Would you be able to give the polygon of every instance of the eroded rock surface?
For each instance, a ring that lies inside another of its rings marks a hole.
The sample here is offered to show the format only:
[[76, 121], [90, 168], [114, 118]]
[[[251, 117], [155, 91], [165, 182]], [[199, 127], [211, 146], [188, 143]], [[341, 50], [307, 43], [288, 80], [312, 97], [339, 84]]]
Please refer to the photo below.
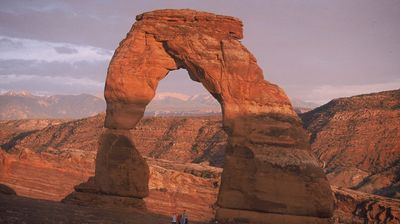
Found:
[[[147, 212], [142, 211], [143, 205], [139, 199], [77, 192], [70, 193], [75, 185], [94, 174], [94, 160], [85, 162], [93, 164], [89, 169], [76, 161], [72, 161], [58, 155], [41, 156], [39, 152], [26, 154], [22, 157], [15, 154], [4, 153], [2, 159], [9, 161], [5, 164], [1, 164], [0, 177], [0, 183], [7, 185], [6, 194], [12, 188], [22, 197], [53, 200], [58, 201], [66, 196], [68, 197], [62, 201], [72, 206], [67, 206], [53, 202], [23, 198], [2, 197], [2, 184], [0, 184], [0, 222], [11, 223], [20, 223], [24, 220], [49, 223], [72, 222], [96, 223], [100, 219], [109, 223], [134, 222], [140, 221], [142, 217], [155, 216], [150, 213], [168, 216], [174, 212], [182, 212], [184, 208], [189, 214], [191, 221], [200, 221], [207, 222], [214, 218], [215, 207], [222, 169], [199, 164], [180, 163], [163, 160], [147, 159], [150, 169], [149, 197], [145, 198]], [[332, 223], [352, 224], [357, 223], [400, 223], [400, 200], [382, 197], [343, 188], [331, 187], [336, 197], [336, 207]], [[251, 215], [255, 218], [266, 219], [271, 222], [278, 215], [256, 212], [245, 213], [241, 220], [236, 217], [237, 223], [241, 223], [247, 215]], [[297, 219], [286, 217], [285, 222], [302, 220], [306, 223], [317, 220], [312, 218]], [[94, 210], [88, 207], [100, 208], [102, 212], [95, 217], [85, 212]], [[64, 209], [74, 208], [75, 214], [71, 213], [71, 217], [66, 216]], [[153, 220], [143, 219], [148, 223], [160, 223]], [[115, 215], [105, 217], [102, 213]], [[83, 173], [83, 177], [75, 175]], [[128, 218], [123, 214], [131, 214]], [[162, 223], [168, 222], [167, 217]], [[231, 211], [225, 209], [226, 213]], [[64, 169], [59, 168], [60, 164]]]
[[[190, 10], [160, 10], [137, 15], [137, 21], [115, 52], [108, 70], [105, 91], [107, 110], [105, 122], [106, 133], [111, 132], [119, 136], [102, 135], [102, 144], [96, 162], [95, 188], [106, 194], [113, 194], [117, 196], [131, 196], [141, 198], [145, 196], [144, 190], [112, 183], [124, 183], [129, 186], [136, 186], [136, 182], [143, 182], [145, 178], [140, 177], [136, 180], [125, 174], [130, 172], [139, 157], [127, 135], [121, 133], [134, 128], [143, 116], [145, 108], [155, 95], [158, 82], [166, 76], [169, 71], [183, 68], [187, 70], [192, 80], [199, 82], [216, 98], [221, 105], [223, 114], [223, 127], [228, 135], [228, 144], [226, 149], [224, 169], [217, 204], [224, 211], [228, 209], [229, 213], [217, 212], [217, 218], [221, 221], [238, 217], [245, 217], [248, 222], [255, 222], [247, 212], [255, 211], [261, 213], [281, 214], [274, 220], [277, 223], [300, 216], [313, 217], [321, 222], [333, 215], [333, 199], [330, 187], [322, 170], [311, 152], [307, 136], [284, 91], [277, 86], [264, 80], [263, 74], [254, 57], [240, 42], [243, 36], [241, 21], [235, 18]], [[136, 158], [117, 166], [118, 162], [124, 158], [132, 158]], [[147, 172], [142, 164], [143, 172], [145, 177]], [[117, 143], [111, 147], [115, 138]], [[111, 163], [115, 168], [110, 168]]]
[[[227, 141], [227, 135], [222, 129], [221, 116], [206, 116], [204, 117], [146, 117], [142, 119], [131, 133], [135, 146], [141, 155], [154, 158], [186, 163], [193, 162], [197, 163], [206, 162], [213, 166], [222, 167], [223, 163], [225, 148]], [[95, 116], [77, 120], [68, 121], [58, 124], [47, 125], [48, 120], [27, 120], [0, 122], [0, 137], [2, 137], [2, 142], [1, 149], [8, 151], [16, 151], [26, 149], [30, 149], [36, 152], [55, 154], [64, 157], [72, 157], [75, 159], [94, 159], [98, 148], [98, 141], [103, 131], [103, 127], [105, 116], [105, 112]], [[43, 121], [47, 126], [40, 125]]]
[[[169, 216], [174, 212], [181, 212], [185, 209], [190, 215], [191, 221], [208, 221], [214, 218], [214, 206], [219, 188], [222, 169], [201, 164], [180, 163], [164, 160], [146, 159], [149, 166], [149, 196], [144, 199], [145, 205], [142, 199], [100, 194], [91, 186], [83, 190], [86, 185], [78, 185], [88, 179], [91, 184], [93, 179], [89, 177], [94, 175], [95, 169], [94, 157], [85, 157], [81, 160], [73, 159], [66, 157], [61, 154], [53, 154], [34, 152], [26, 149], [21, 152], [6, 153], [0, 150], [0, 194], [3, 190], [2, 184], [14, 189], [18, 195], [25, 197], [55, 201], [63, 201], [64, 203], [90, 207], [105, 208], [114, 210], [123, 209], [140, 210]], [[75, 184], [77, 191], [73, 192]], [[61, 150], [69, 151], [65, 148]]]
[[142, 198], [148, 196], [149, 169], [147, 164], [136, 149], [132, 140], [131, 133], [127, 130], [120, 130], [106, 129], [101, 138], [99, 149], [97, 153], [96, 161], [95, 180], [94, 178], [95, 185], [99, 187], [100, 192], [113, 195]]
[[347, 224], [354, 223], [387, 223], [400, 224], [400, 200], [397, 200], [379, 196], [369, 194], [344, 188], [333, 187], [332, 188], [335, 194], [336, 204], [337, 208], [335, 212], [335, 223], [343, 223]]
[[46, 127], [64, 122], [63, 120], [43, 119], [25, 119], [21, 120], [11, 120], [7, 121], [7, 120], [0, 121], [0, 147], [4, 150], [9, 150], [13, 148], [17, 142], [34, 133], [37, 131]]
[[301, 115], [305, 126], [311, 133], [312, 150], [325, 165], [325, 169], [330, 182], [335, 185], [354, 189], [370, 193], [393, 197], [400, 198], [400, 90], [392, 90], [383, 92], [336, 99], [316, 109]]

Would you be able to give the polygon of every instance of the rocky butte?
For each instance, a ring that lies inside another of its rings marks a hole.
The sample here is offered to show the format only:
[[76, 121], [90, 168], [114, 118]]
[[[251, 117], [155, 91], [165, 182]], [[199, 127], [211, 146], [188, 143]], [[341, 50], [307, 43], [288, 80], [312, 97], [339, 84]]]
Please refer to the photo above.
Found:
[[143, 198], [148, 195], [149, 167], [135, 147], [131, 134], [132, 130], [143, 116], [146, 105], [154, 98], [158, 83], [171, 71], [182, 68], [187, 70], [191, 79], [202, 84], [221, 105], [223, 116], [223, 128], [228, 137], [223, 169], [218, 197], [216, 218], [223, 222], [270, 223], [328, 223], [335, 207], [332, 192], [324, 173], [318, 162], [311, 152], [308, 137], [299, 118], [294, 111], [284, 91], [276, 85], [264, 80], [263, 74], [254, 57], [240, 42], [243, 37], [242, 22], [236, 18], [191, 10], [159, 10], [138, 15], [132, 28], [116, 50], [109, 66], [105, 89], [107, 108], [103, 132], [100, 138], [100, 144], [96, 159], [95, 177], [77, 187], [77, 193], [86, 194], [87, 198], [99, 197], [128, 198], [140, 208], [144, 207]]

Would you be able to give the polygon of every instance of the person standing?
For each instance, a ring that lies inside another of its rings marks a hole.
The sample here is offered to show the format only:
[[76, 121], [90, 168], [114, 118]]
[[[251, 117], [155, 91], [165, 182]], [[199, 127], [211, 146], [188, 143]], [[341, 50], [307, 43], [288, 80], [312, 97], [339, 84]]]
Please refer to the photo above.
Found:
[[172, 213], [172, 218], [171, 222], [172, 224], [176, 224], [176, 213], [174, 213], [173, 215]]
[[181, 224], [188, 224], [188, 218], [186, 212], [186, 210], [184, 210], [181, 216], [180, 223]]
[[172, 218], [171, 224], [172, 223], [173, 224], [177, 224], [177, 217], [176, 213], [173, 213]]
[[182, 215], [180, 214], [178, 214], [177, 219], [177, 224], [181, 224], [181, 219]]

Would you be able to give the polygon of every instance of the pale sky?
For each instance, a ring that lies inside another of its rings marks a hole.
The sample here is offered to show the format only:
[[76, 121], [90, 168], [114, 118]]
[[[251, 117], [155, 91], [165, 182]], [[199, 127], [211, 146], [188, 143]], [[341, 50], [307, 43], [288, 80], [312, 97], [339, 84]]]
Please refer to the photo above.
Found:
[[[114, 50], [129, 30], [134, 21], [136, 15], [148, 11], [165, 8], [188, 8], [220, 14], [234, 16], [241, 19], [244, 24], [244, 38], [242, 42], [256, 57], [266, 79], [281, 86], [292, 97], [322, 104], [333, 98], [400, 88], [400, 0], [310, 0], [210, 1], [206, 0], [162, 1], [122, 1], [110, 0], [88, 1], [75, 0], [69, 1], [52, 0], [42, 1], [29, 1], [1, 0], [0, 5], [0, 91], [17, 90], [26, 90], [39, 94], [76, 94], [85, 93], [101, 95], [103, 90], [107, 67]], [[180, 70], [170, 73], [160, 84], [158, 92], [177, 92], [190, 95], [206, 91], [200, 84], [190, 81], [186, 71]]]

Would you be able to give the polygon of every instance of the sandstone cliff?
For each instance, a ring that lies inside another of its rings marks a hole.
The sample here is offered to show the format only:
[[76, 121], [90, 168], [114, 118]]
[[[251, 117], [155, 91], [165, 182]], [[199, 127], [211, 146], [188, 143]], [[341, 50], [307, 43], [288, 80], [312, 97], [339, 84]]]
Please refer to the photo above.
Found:
[[399, 198], [400, 192], [400, 90], [394, 90], [383, 92], [363, 95], [346, 98], [342, 98], [333, 100], [327, 104], [301, 115], [305, 127], [311, 134], [312, 149], [324, 165], [329, 181], [338, 186], [346, 187], [366, 192]]

